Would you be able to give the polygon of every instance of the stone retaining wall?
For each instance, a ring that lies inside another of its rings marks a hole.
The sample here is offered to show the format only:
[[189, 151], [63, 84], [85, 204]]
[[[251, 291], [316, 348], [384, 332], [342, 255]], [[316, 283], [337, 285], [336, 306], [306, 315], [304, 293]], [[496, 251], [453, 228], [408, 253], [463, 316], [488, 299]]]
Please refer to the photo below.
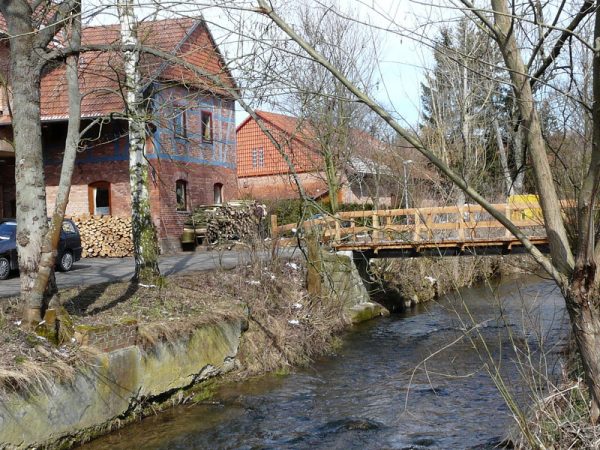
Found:
[[[189, 336], [174, 342], [157, 344], [147, 352], [135, 345], [101, 354], [85, 368], [81, 368], [70, 384], [53, 384], [42, 391], [5, 395], [0, 403], [0, 449], [17, 449], [68, 446], [81, 440], [101, 433], [118, 421], [124, 423], [141, 412], [145, 407], [157, 399], [164, 399], [198, 382], [233, 369], [245, 321], [241, 319], [231, 319], [220, 323], [205, 325], [197, 329]], [[130, 323], [112, 330], [118, 335], [131, 333], [135, 324]]]

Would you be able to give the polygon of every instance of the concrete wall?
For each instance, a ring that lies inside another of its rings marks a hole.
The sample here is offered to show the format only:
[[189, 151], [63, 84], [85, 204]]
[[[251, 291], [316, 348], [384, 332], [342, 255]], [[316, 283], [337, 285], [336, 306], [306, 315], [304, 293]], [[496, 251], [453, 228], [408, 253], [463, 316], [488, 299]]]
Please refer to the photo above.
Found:
[[0, 448], [13, 449], [40, 447], [78, 442], [83, 436], [94, 436], [114, 424], [117, 418], [124, 423], [156, 397], [175, 393], [181, 389], [233, 368], [244, 323], [243, 319], [233, 319], [216, 324], [206, 325], [198, 329], [189, 336], [173, 343], [159, 343], [146, 353], [136, 345], [102, 354], [94, 361], [82, 368], [69, 384], [52, 384], [43, 391], [28, 391], [21, 394], [3, 395], [0, 405]]
[[357, 323], [381, 316], [389, 316], [389, 311], [381, 305], [371, 301], [369, 293], [366, 288], [362, 277], [353, 261], [352, 252], [343, 252], [331, 253], [320, 248], [314, 239], [308, 241], [308, 262], [307, 281], [308, 289], [311, 294], [334, 298], [343, 303], [343, 312], [352, 323]]

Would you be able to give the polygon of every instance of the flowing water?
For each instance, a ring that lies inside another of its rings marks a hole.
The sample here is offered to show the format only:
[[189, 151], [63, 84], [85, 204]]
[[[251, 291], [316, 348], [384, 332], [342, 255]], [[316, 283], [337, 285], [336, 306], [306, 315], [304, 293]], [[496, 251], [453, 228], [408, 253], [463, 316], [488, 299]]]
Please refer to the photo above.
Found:
[[535, 366], [542, 365], [549, 376], [559, 371], [559, 343], [566, 333], [568, 324], [561, 296], [552, 283], [533, 277], [506, 278], [492, 287], [484, 286], [463, 290], [459, 296], [454, 295], [423, 305], [404, 314], [363, 324], [347, 334], [336, 354], [316, 361], [312, 366], [285, 376], [270, 375], [220, 389], [212, 403], [180, 407], [142, 421], [84, 446], [85, 450], [104, 449], [348, 449], [492, 448], [506, 436], [512, 421], [510, 413], [486, 369], [493, 361], [520, 404], [527, 405], [531, 381], [524, 382], [520, 374], [528, 369], [517, 361], [528, 355]]

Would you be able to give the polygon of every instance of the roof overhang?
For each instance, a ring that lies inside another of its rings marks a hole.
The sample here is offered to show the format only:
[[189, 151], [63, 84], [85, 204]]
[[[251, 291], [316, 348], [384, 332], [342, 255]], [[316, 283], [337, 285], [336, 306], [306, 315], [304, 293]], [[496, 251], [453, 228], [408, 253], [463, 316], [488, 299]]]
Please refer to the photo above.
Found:
[[0, 139], [0, 158], [14, 158], [15, 154], [13, 146], [7, 141], [3, 139]]

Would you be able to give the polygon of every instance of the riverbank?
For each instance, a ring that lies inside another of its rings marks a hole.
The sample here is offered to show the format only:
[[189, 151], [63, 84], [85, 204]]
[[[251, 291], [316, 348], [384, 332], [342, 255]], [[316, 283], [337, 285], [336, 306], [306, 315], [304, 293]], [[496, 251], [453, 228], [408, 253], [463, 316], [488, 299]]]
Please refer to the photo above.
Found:
[[515, 448], [595, 449], [600, 447], [600, 427], [591, 423], [590, 395], [584, 379], [584, 374], [582, 365], [573, 341], [563, 344], [562, 353], [563, 369], [557, 381], [541, 377], [538, 382], [540, 386], [530, 408], [523, 416], [522, 420], [516, 420], [516, 424], [512, 439], [515, 444]]
[[[557, 336], [556, 321], [564, 311], [564, 303], [551, 283], [537, 277], [519, 275], [492, 280], [393, 315], [354, 326], [350, 332], [341, 335], [334, 352], [283, 375], [278, 372], [231, 383], [212, 384], [205, 400], [193, 405], [180, 406], [140, 422], [89, 444], [84, 450], [129, 450], [132, 446], [149, 450], [208, 448], [274, 448], [302, 450], [340, 448], [351, 450], [395, 448], [493, 449], [503, 443], [507, 431], [514, 423], [511, 413], [484, 364], [495, 362], [503, 377], [524, 404], [528, 404], [529, 390], [522, 385], [521, 368], [515, 356], [528, 345], [536, 348], [536, 335], [523, 325], [523, 298], [527, 307], [527, 318], [543, 317], [541, 333], [550, 347]], [[471, 323], [485, 324], [469, 335], [464, 332]], [[500, 304], [505, 314], [498, 314]]]
[[534, 273], [539, 270], [536, 264], [528, 255], [511, 255], [509, 256], [492, 256], [448, 257], [444, 258], [426, 257], [407, 259], [372, 260], [369, 269], [374, 287], [373, 291], [374, 297], [380, 297], [380, 301], [392, 310], [409, 308], [435, 299], [460, 288], [473, 286], [474, 284], [500, 276], [515, 273]]
[[[110, 361], [114, 359], [125, 366], [121, 371], [138, 374], [124, 382], [110, 371], [100, 376], [130, 387], [119, 395], [125, 399], [116, 410], [105, 411], [93, 420], [82, 421], [80, 417], [71, 418], [62, 429], [48, 419], [45, 426], [54, 428], [48, 440], [19, 440], [18, 428], [12, 442], [3, 441], [8, 447], [47, 446], [59, 445], [67, 447], [181, 402], [205, 399], [211, 394], [200, 381], [229, 372], [232, 379], [238, 380], [267, 372], [286, 372], [295, 367], [306, 365], [316, 357], [329, 352], [337, 346], [339, 333], [350, 326], [353, 317], [343, 312], [349, 307], [347, 300], [339, 296], [318, 297], [309, 295], [305, 287], [306, 271], [299, 263], [279, 261], [271, 264], [257, 263], [226, 271], [190, 273], [166, 278], [160, 286], [141, 286], [128, 283], [106, 284], [64, 291], [61, 299], [68, 316], [58, 314], [62, 325], [58, 347], [40, 336], [23, 330], [18, 319], [18, 304], [14, 298], [3, 308], [1, 337], [7, 349], [0, 358], [0, 383], [4, 404], [22, 410], [32, 402], [53, 409], [52, 404], [57, 403], [69, 411], [80, 396], [65, 400], [59, 388], [85, 384], [90, 391], [107, 391], [96, 383], [86, 385], [82, 380], [91, 378], [89, 367], [112, 367]], [[456, 277], [452, 284], [439, 281], [433, 298], [441, 292], [490, 273], [481, 263], [460, 265], [425, 260], [410, 269], [399, 269], [402, 276], [408, 270], [423, 270], [403, 283], [408, 292], [421, 292], [428, 266], [437, 275], [444, 266], [449, 278]], [[227, 346], [208, 363], [202, 359], [194, 368], [187, 366], [187, 376], [176, 375], [159, 386], [151, 387], [143, 381], [157, 376], [156, 370], [168, 377], [170, 363], [174, 372], [180, 372], [186, 354], [191, 351], [202, 351], [202, 344], [193, 344], [193, 335], [203, 329], [206, 342], [221, 341], [209, 328], [232, 323], [237, 332], [228, 332]], [[43, 428], [46, 415], [42, 407], [37, 429]], [[91, 404], [102, 403], [101, 399], [88, 398]]]
[[330, 351], [336, 344], [336, 336], [350, 324], [350, 318], [343, 311], [343, 302], [309, 296], [305, 288], [305, 268], [298, 262], [277, 261], [245, 265], [232, 270], [190, 273], [165, 278], [157, 287], [126, 283], [105, 284], [63, 291], [61, 297], [64, 310], [58, 311], [56, 324], [60, 324], [60, 332], [50, 338], [47, 324], [42, 324], [36, 333], [23, 329], [19, 317], [18, 299], [9, 299], [2, 307], [0, 338], [5, 344], [0, 358], [0, 448], [66, 448], [178, 403], [201, 399], [207, 396], [202, 381], [234, 370], [237, 379], [270, 371], [286, 371], [293, 367], [307, 364], [314, 357]]

